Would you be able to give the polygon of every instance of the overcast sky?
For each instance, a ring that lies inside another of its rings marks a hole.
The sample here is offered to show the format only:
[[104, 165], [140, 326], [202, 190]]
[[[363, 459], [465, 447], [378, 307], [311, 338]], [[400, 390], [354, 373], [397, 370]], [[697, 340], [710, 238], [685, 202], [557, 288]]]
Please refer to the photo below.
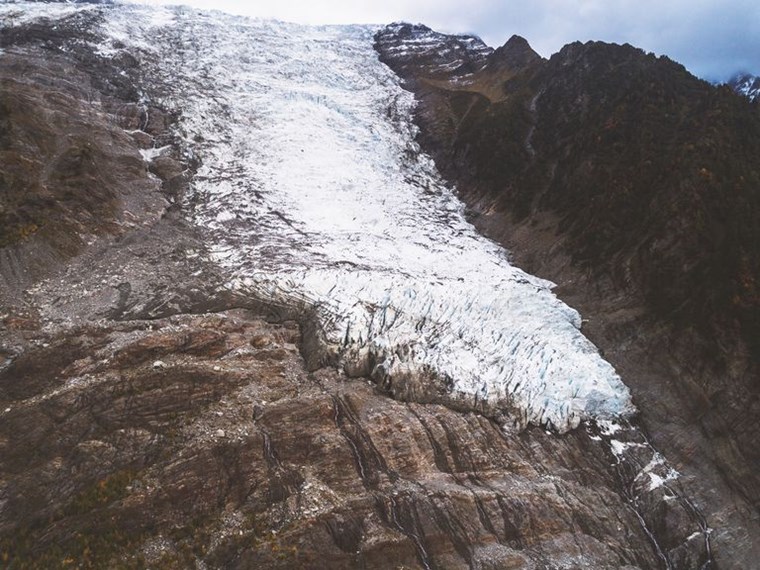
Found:
[[477, 34], [494, 47], [503, 44], [513, 33], [525, 37], [536, 51], [547, 58], [571, 41], [600, 40], [619, 43], [629, 43], [660, 55], [667, 55], [683, 64], [696, 75], [712, 80], [724, 80], [738, 70], [760, 73], [760, 0], [380, 0], [376, 1], [318, 0], [300, 2], [285, 0], [141, 0], [152, 3], [185, 3], [200, 7], [220, 9], [229, 12], [307, 23], [387, 23], [400, 20], [423, 23], [439, 31]]

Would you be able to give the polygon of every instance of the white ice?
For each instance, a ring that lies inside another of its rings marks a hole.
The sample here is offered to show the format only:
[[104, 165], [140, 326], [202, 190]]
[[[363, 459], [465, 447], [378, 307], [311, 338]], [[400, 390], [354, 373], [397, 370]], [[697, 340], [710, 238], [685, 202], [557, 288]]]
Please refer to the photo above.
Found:
[[0, 0], [0, 28], [10, 28], [27, 24], [40, 19], [48, 19], [53, 21], [68, 17], [81, 12], [90, 11], [95, 9], [92, 5], [86, 4], [53, 3], [43, 2], [28, 2], [20, 3], [4, 0]]
[[552, 284], [511, 266], [503, 249], [479, 235], [465, 219], [462, 204], [440, 178], [431, 160], [418, 149], [411, 115], [415, 101], [373, 51], [373, 28], [356, 26], [310, 27], [184, 9], [119, 6], [107, 9], [104, 27], [136, 54], [143, 53], [143, 68], [155, 100], [182, 111], [182, 135], [202, 162], [188, 204], [193, 221], [207, 230], [216, 261], [229, 272], [231, 286], [278, 303], [308, 305], [317, 317], [326, 341], [350, 370], [369, 366], [374, 380], [392, 383], [399, 378], [431, 383], [464, 404], [504, 408], [518, 425], [541, 424], [563, 432], [590, 418], [608, 419], [633, 413], [629, 392], [613, 369], [581, 333], [579, 313], [559, 301], [551, 291]]

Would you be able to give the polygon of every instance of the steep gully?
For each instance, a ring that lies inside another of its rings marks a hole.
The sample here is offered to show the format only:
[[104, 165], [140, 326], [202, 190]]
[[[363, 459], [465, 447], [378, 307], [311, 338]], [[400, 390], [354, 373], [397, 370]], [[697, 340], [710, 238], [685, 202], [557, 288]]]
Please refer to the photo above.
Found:
[[[4, 36], [3, 65], [32, 65], [40, 94], [51, 84], [70, 93], [64, 112], [87, 114], [90, 125], [110, 129], [114, 135], [96, 145], [148, 160], [149, 169], [132, 173], [167, 208], [159, 219], [152, 210], [124, 213], [133, 180], [110, 181], [103, 186], [122, 192], [116, 208], [116, 226], [94, 227], [88, 244], [55, 253], [55, 262], [22, 282], [5, 280], [3, 345], [8, 355], [2, 373], [2, 556], [16, 565], [57, 565], [71, 559], [94, 566], [112, 563], [177, 567], [200, 561], [211, 567], [281, 566], [386, 567], [390, 565], [432, 568], [481, 567], [698, 567], [710, 562], [708, 530], [681, 490], [668, 465], [649, 447], [638, 429], [591, 422], [561, 437], [531, 426], [523, 430], [435, 403], [394, 401], [374, 385], [318, 365], [325, 358], [316, 320], [291, 303], [230, 285], [230, 272], [219, 267], [214, 229], [187, 225], [203, 211], [202, 194], [187, 185], [198, 168], [195, 153], [212, 164], [214, 148], [207, 139], [227, 136], [227, 124], [204, 124], [194, 138], [178, 117], [199, 118], [173, 97], [172, 81], [149, 46], [126, 47], [113, 23], [133, 22], [132, 39], [147, 16], [154, 39], [164, 27], [173, 50], [203, 70], [192, 35], [178, 39], [171, 19], [184, 18], [183, 28], [229, 29], [229, 19], [185, 10], [131, 13], [66, 7], [56, 21], [14, 23], [15, 33]], [[299, 41], [325, 31], [255, 23], [253, 31]], [[53, 61], [82, 73], [81, 79], [61, 86]], [[35, 232], [12, 249], [23, 262], [21, 247], [51, 239]], [[15, 119], [13, 127], [40, 136], [39, 126]], [[57, 127], [66, 132], [74, 120], [64, 114]], [[370, 39], [368, 30], [345, 30], [347, 41], [360, 33]], [[98, 42], [94, 48], [80, 42], [87, 32]], [[341, 29], [330, 29], [325, 39], [340, 40]], [[50, 99], [41, 99], [35, 108], [50, 111]], [[133, 82], [134, 89], [120, 89], [119, 81]], [[47, 220], [48, 231], [67, 232]], [[35, 158], [44, 162], [44, 147]], [[212, 122], [225, 115], [208, 114]]]

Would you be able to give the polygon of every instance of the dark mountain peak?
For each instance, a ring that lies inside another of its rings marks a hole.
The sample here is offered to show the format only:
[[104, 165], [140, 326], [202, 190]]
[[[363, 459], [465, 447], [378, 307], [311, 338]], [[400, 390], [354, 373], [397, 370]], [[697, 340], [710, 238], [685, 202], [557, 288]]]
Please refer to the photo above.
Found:
[[528, 41], [523, 37], [516, 34], [513, 34], [506, 43], [501, 47], [508, 48], [506, 47], [512, 48], [517, 47], [524, 48], [528, 48], [532, 49]]
[[[661, 98], [667, 91], [673, 95], [691, 93], [695, 96], [703, 96], [710, 91], [708, 83], [694, 76], [682, 65], [664, 56], [659, 57], [628, 44], [617, 44], [598, 41], [576, 42], [567, 45], [551, 57], [544, 71], [544, 79], [550, 86], [564, 85], [565, 97], [572, 98], [580, 93], [595, 95], [603, 101], [609, 101], [635, 93], [641, 94], [639, 103], [644, 103], [650, 92], [654, 98]], [[665, 97], [668, 102], [673, 99]]]
[[523, 69], [534, 63], [543, 59], [538, 53], [534, 51], [526, 39], [517, 35], [513, 35], [504, 45], [496, 49], [489, 57], [488, 66], [508, 70], [514, 73]]

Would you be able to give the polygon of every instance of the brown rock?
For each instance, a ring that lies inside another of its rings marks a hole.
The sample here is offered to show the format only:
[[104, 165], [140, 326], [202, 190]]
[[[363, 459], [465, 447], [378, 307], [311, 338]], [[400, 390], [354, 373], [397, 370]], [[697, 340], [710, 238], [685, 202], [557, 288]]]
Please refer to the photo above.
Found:
[[[281, 336], [288, 329], [239, 316], [216, 314], [137, 322], [66, 332], [35, 353], [21, 359], [0, 376], [5, 412], [0, 417], [0, 436], [5, 442], [0, 471], [7, 501], [0, 512], [0, 533], [4, 550], [14, 561], [45, 565], [61, 552], [71, 558], [106, 565], [121, 563], [139, 564], [157, 542], [165, 545], [158, 559], [162, 564], [184, 566], [201, 560], [210, 567], [362, 567], [497, 568], [567, 564], [599, 568], [656, 568], [658, 559], [633, 510], [627, 506], [607, 445], [582, 430], [559, 438], [536, 428], [521, 434], [506, 432], [486, 418], [437, 406], [396, 402], [378, 392], [363, 379], [350, 380], [327, 368], [308, 375], [298, 351], [281, 349], [275, 360], [266, 348], [250, 350], [256, 338]], [[144, 366], [151, 358], [123, 357], [137, 348], [151, 355], [159, 353], [173, 365], [154, 371]], [[6, 390], [11, 383], [32, 374], [40, 376], [33, 391]], [[247, 346], [239, 358], [225, 361], [224, 373], [216, 371], [221, 345], [226, 353]], [[190, 340], [206, 336], [213, 325], [214, 339], [183, 351]], [[80, 359], [67, 345], [88, 347], [91, 358]], [[688, 512], [673, 527], [692, 533]]]

